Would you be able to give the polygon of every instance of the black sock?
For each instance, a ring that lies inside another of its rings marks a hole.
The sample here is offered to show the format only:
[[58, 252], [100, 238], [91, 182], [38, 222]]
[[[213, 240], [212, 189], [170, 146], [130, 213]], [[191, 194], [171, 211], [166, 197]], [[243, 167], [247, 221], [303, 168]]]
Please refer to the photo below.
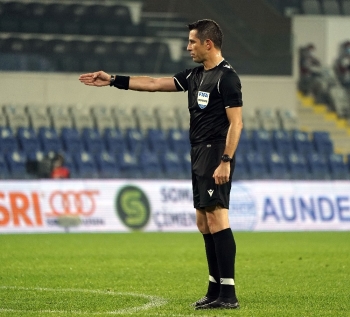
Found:
[[215, 243], [216, 256], [217, 258], [220, 275], [220, 293], [219, 298], [228, 300], [233, 302], [237, 301], [235, 290], [234, 280], [235, 270], [234, 272], [236, 250], [236, 246], [232, 231], [229, 227], [212, 235]]
[[208, 233], [210, 234], [203, 234], [203, 236], [205, 244], [206, 255], [208, 264], [209, 274], [209, 281], [208, 290], [206, 296], [209, 297], [214, 298], [218, 298], [220, 291], [220, 277], [216, 254], [214, 239], [213, 240], [212, 234]]

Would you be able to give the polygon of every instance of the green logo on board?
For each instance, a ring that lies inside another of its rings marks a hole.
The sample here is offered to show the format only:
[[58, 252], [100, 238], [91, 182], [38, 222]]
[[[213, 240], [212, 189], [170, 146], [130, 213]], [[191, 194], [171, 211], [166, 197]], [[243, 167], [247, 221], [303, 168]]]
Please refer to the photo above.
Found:
[[149, 201], [147, 197], [143, 191], [139, 188], [135, 186], [126, 186], [121, 189], [117, 195], [115, 205], [117, 214], [123, 223], [128, 227], [132, 229], [137, 230], [141, 229], [146, 226], [149, 220], [150, 216], [150, 206]]

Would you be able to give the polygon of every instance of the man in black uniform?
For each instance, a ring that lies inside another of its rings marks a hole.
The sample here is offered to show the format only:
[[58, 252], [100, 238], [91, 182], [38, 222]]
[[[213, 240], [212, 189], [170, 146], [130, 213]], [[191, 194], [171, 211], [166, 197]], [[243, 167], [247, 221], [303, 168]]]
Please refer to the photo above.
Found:
[[227, 61], [222, 57], [221, 50], [223, 36], [220, 27], [214, 20], [200, 20], [189, 25], [189, 42], [187, 48], [194, 61], [203, 65], [181, 72], [172, 77], [154, 78], [146, 76], [112, 76], [102, 71], [80, 75], [79, 80], [83, 83], [90, 86], [112, 86], [122, 89], [153, 92], [158, 91], [170, 92], [181, 91], [188, 91], [188, 106], [190, 114], [190, 131], [193, 197], [199, 231], [203, 234], [209, 272], [209, 279], [207, 292], [204, 297], [193, 303], [196, 309], [211, 309], [216, 308], [233, 309], [240, 308], [235, 290], [234, 273], [236, 245], [229, 223], [228, 212], [231, 183], [234, 167], [234, 156], [239, 140], [242, 127], [242, 101], [241, 84], [238, 76]]

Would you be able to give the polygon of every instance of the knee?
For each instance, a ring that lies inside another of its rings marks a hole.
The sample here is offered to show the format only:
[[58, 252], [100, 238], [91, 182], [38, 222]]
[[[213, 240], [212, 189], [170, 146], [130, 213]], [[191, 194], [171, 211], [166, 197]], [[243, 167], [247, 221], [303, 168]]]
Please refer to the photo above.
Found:
[[196, 225], [197, 223], [197, 227], [200, 233], [205, 234], [210, 233], [207, 221], [203, 219], [198, 219], [197, 217]]

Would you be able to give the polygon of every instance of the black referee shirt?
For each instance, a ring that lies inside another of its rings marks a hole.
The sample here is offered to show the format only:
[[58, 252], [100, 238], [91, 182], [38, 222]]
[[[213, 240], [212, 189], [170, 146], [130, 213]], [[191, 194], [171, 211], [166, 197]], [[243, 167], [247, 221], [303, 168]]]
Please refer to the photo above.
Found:
[[191, 69], [187, 69], [173, 76], [176, 86], [179, 91], [188, 91], [188, 104], [190, 115], [190, 141], [192, 145], [211, 142], [218, 142], [225, 141], [228, 130], [229, 124], [225, 109], [229, 107], [242, 107], [242, 102], [241, 83], [239, 77], [230, 64], [223, 60], [219, 65], [209, 70], [204, 70], [204, 65]]

